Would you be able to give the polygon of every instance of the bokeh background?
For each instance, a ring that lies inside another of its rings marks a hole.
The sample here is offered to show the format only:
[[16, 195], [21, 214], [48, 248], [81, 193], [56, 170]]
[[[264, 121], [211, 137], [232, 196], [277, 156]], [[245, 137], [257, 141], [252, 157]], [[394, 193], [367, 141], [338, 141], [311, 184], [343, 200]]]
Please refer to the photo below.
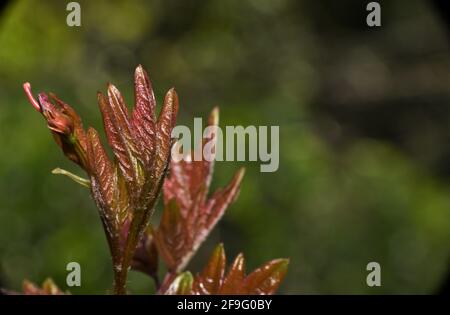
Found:
[[[229, 261], [242, 250], [247, 256], [249, 270], [275, 257], [290, 257], [291, 265], [279, 293], [368, 293], [436, 293], [448, 290], [450, 223], [450, 69], [448, 9], [446, 1], [381, 1], [382, 28], [370, 28], [365, 25], [367, 1], [223, 0], [201, 1], [80, 1], [82, 27], [67, 27], [66, 22], [66, 1], [22, 1], [4, 1], [0, 17], [0, 285], [18, 291], [24, 278], [40, 283], [50, 276], [65, 290], [66, 263], [77, 260], [82, 266], [82, 287], [69, 289], [74, 293], [108, 293], [112, 284], [111, 266], [106, 242], [94, 204], [86, 190], [64, 177], [51, 175], [52, 168], [61, 167], [80, 174], [76, 166], [67, 161], [56, 146], [41, 117], [28, 103], [22, 90], [22, 82], [31, 81], [34, 91], [52, 91], [75, 108], [89, 125], [102, 129], [99, 111], [96, 104], [96, 91], [104, 90], [108, 81], [117, 84], [130, 104], [133, 98], [133, 70], [141, 62], [149, 72], [159, 102], [170, 87], [175, 86], [181, 99], [179, 123], [192, 125], [194, 117], [206, 117], [213, 106], [220, 105], [222, 125], [280, 125], [280, 167], [276, 173], [260, 173], [258, 162], [220, 162], [216, 164], [214, 187], [224, 186], [230, 179], [233, 171], [244, 165], [247, 170], [240, 195], [188, 268], [196, 273], [219, 240], [225, 243]], [[132, 271], [129, 288], [132, 293], [151, 294], [154, 290], [152, 282], [143, 275]], [[370, 288], [366, 286], [366, 264], [372, 261], [380, 262], [382, 270], [382, 287]]]

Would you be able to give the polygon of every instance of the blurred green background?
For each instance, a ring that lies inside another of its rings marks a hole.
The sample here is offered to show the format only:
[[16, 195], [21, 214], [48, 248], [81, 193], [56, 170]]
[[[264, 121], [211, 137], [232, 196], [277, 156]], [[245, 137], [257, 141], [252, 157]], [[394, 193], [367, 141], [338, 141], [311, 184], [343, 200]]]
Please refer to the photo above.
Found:
[[[367, 1], [222, 0], [204, 1], [80, 1], [82, 27], [67, 27], [66, 1], [22, 1], [7, 1], [0, 13], [0, 261], [0, 286], [19, 290], [24, 277], [39, 283], [51, 276], [65, 290], [66, 263], [77, 260], [82, 266], [82, 287], [69, 289], [74, 293], [105, 293], [110, 291], [112, 279], [108, 249], [94, 203], [85, 189], [64, 177], [51, 175], [52, 168], [61, 167], [81, 175], [77, 167], [66, 160], [55, 144], [42, 118], [28, 103], [22, 89], [22, 82], [31, 81], [34, 91], [52, 91], [75, 108], [84, 119], [84, 124], [103, 130], [96, 100], [96, 91], [105, 89], [107, 81], [116, 84], [131, 105], [133, 97], [133, 70], [140, 63], [148, 70], [159, 102], [170, 87], [176, 86], [181, 102], [179, 124], [193, 125], [193, 117], [205, 117], [213, 106], [220, 105], [222, 125], [280, 125], [280, 167], [276, 173], [260, 173], [257, 162], [218, 162], [213, 182], [214, 187], [224, 186], [241, 165], [247, 169], [239, 199], [231, 207], [187, 269], [197, 272], [216, 243], [224, 240], [229, 260], [241, 251], [246, 254], [249, 270], [272, 258], [289, 257], [292, 263], [279, 293], [437, 293], [443, 286], [449, 273], [450, 209], [450, 65], [448, 20], [439, 8], [440, 1], [382, 1], [382, 27], [374, 29], [365, 26]], [[129, 288], [132, 293], [150, 294], [154, 290], [152, 282], [143, 275], [132, 271]], [[372, 261], [381, 263], [382, 287], [370, 288], [366, 285], [366, 264]]]

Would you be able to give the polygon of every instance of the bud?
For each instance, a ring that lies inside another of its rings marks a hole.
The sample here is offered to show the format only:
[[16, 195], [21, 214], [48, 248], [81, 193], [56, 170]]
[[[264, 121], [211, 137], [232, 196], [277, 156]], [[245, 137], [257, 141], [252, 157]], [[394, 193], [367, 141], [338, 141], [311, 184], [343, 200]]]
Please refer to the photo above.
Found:
[[51, 130], [55, 140], [61, 148], [66, 156], [71, 160], [82, 167], [83, 169], [88, 170], [86, 159], [86, 144], [85, 133], [82, 127], [81, 120], [75, 111], [68, 105], [61, 101], [54, 95], [50, 93], [51, 102], [46, 93], [39, 93], [37, 101], [32, 95], [30, 83], [27, 82], [23, 84], [24, 90], [30, 102], [35, 109], [43, 115], [47, 122], [47, 126]]
[[73, 122], [69, 117], [65, 115], [50, 102], [47, 95], [44, 93], [40, 93], [38, 96], [40, 108], [43, 115], [47, 119], [48, 128], [54, 132], [68, 136], [72, 135], [74, 127]]

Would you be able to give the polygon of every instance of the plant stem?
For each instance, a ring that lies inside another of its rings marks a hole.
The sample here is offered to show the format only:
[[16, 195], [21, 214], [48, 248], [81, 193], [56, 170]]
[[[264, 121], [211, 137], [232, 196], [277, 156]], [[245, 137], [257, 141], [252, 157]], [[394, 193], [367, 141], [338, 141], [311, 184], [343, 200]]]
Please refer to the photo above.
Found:
[[134, 210], [135, 215], [132, 220], [124, 250], [122, 256], [121, 263], [114, 265], [115, 279], [114, 287], [114, 291], [116, 295], [126, 295], [126, 285], [128, 273], [134, 254], [136, 248], [139, 240], [141, 229], [139, 229], [140, 224], [143, 215], [143, 211], [138, 211]]
[[118, 271], [117, 272], [115, 268], [114, 273], [115, 278], [114, 283], [114, 294], [117, 295], [125, 295], [126, 293], [126, 284], [128, 272], [128, 268], [127, 267], [124, 271], [122, 270]]

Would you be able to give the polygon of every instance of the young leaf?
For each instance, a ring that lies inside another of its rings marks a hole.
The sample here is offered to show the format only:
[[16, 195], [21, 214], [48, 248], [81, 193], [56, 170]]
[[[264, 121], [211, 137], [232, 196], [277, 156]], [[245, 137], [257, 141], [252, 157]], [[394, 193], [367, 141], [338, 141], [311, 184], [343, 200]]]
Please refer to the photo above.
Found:
[[[193, 152], [190, 159], [178, 161], [171, 160], [170, 173], [163, 185], [164, 201], [164, 208], [163, 217], [160, 225], [154, 232], [156, 246], [170, 272], [180, 272], [186, 265], [218, 221], [223, 215], [226, 209], [235, 199], [238, 193], [240, 184], [244, 174], [244, 169], [240, 169], [234, 176], [230, 184], [223, 189], [216, 190], [208, 200], [207, 196], [213, 170], [213, 162], [206, 159], [195, 161]], [[218, 125], [218, 109], [214, 108], [209, 118], [209, 126], [213, 127]], [[204, 140], [198, 150], [203, 151], [207, 142], [214, 146], [217, 137], [213, 134]], [[170, 121], [164, 110], [160, 117], [160, 121]], [[173, 215], [175, 204], [177, 216]], [[173, 219], [169, 222], [168, 217]]]
[[227, 295], [236, 294], [241, 294], [242, 283], [243, 283], [245, 276], [245, 261], [244, 256], [241, 252], [235, 259], [226, 276], [219, 291], [218, 289], [219, 294]]
[[159, 228], [152, 233], [159, 253], [166, 263], [169, 269], [174, 271], [179, 264], [180, 255], [176, 254], [184, 250], [183, 248], [187, 246], [185, 237], [186, 233], [185, 227], [182, 222], [182, 218], [177, 204], [173, 198], [166, 206], [163, 213]]
[[267, 295], [275, 293], [285, 276], [289, 262], [289, 259], [275, 259], [265, 264], [257, 269], [247, 276], [243, 284], [243, 294], [263, 295]]
[[138, 184], [141, 179], [138, 174], [139, 173], [137, 159], [137, 150], [132, 138], [130, 123], [128, 117], [128, 110], [118, 90], [113, 85], [109, 85], [108, 90], [109, 102], [102, 93], [98, 93], [98, 98], [99, 104], [102, 114], [105, 130], [109, 144], [115, 156], [122, 175], [127, 183], [128, 189], [132, 194], [135, 198], [139, 192], [140, 185]]
[[[219, 294], [224, 295], [249, 294], [255, 295], [274, 294], [278, 288], [286, 273], [289, 261], [286, 259], [277, 259], [270, 261], [254, 271], [249, 275], [245, 277], [245, 260], [243, 254], [239, 254], [235, 259], [226, 276], [224, 274], [226, 262], [225, 251], [222, 244], [219, 244], [214, 251], [210, 258], [208, 263], [201, 273], [197, 274], [192, 283], [191, 287], [190, 294], [203, 295]], [[171, 281], [168, 287], [178, 287], [176, 282], [178, 278], [171, 278], [167, 281]], [[165, 294], [174, 294], [169, 290], [164, 290]]]
[[132, 114], [132, 119], [131, 123], [136, 134], [141, 140], [143, 142], [142, 151], [143, 149], [142, 156], [147, 166], [151, 166], [155, 156], [156, 130], [156, 120], [155, 111], [156, 103], [152, 87], [150, 81], [146, 72], [140, 64], [135, 71], [135, 108]]
[[50, 94], [51, 99], [56, 103], [54, 105], [45, 93], [40, 93], [37, 101], [33, 96], [31, 90], [31, 86], [28, 82], [24, 83], [23, 87], [28, 99], [35, 109], [43, 115], [47, 122], [47, 126], [51, 131], [55, 141], [69, 159], [77, 164], [85, 170], [87, 170], [86, 151], [86, 136], [79, 116], [71, 107], [60, 100], [53, 94]]
[[111, 252], [114, 265], [116, 269], [121, 263], [120, 233], [124, 218], [128, 214], [129, 208], [128, 194], [122, 185], [118, 185], [120, 176], [116, 168], [108, 157], [100, 141], [97, 131], [89, 127], [87, 135], [88, 140], [87, 153], [90, 168], [91, 180], [91, 193], [97, 205]]
[[176, 115], [178, 111], [179, 103], [177, 94], [173, 88], [167, 92], [165, 97], [162, 109], [157, 122], [156, 137], [157, 145], [156, 170], [160, 175], [164, 172], [167, 166], [169, 160], [172, 143], [171, 136], [171, 132], [175, 124]]
[[214, 251], [208, 263], [202, 272], [196, 276], [194, 284], [195, 284], [194, 290], [198, 293], [204, 295], [214, 294], [218, 292], [220, 287], [221, 287], [225, 269], [226, 261], [225, 253], [224, 249], [223, 244], [219, 244]]
[[[115, 159], [111, 162], [102, 146], [97, 132], [92, 127], [85, 134], [80, 118], [72, 108], [51, 94], [54, 104], [50, 102], [46, 94], [39, 94], [39, 102], [32, 96], [30, 84], [24, 83], [24, 90], [32, 106], [43, 115], [58, 144], [69, 159], [80, 165], [87, 173], [90, 179], [91, 193], [98, 207], [111, 251], [115, 274], [115, 292], [119, 294], [125, 293], [127, 273], [140, 238], [147, 226], [161, 188], [170, 157], [171, 141], [171, 133], [174, 126], [178, 109], [178, 98], [174, 89], [168, 91], [158, 121], [156, 121], [155, 108], [156, 104], [150, 82], [142, 66], [138, 66], [135, 72], [135, 107], [130, 118], [127, 106], [119, 90], [113, 85], [109, 83], [107, 97], [98, 92], [98, 100], [103, 119], [104, 127], [108, 142], [113, 152]], [[87, 182], [66, 172], [63, 173], [83, 184]], [[144, 250], [154, 250], [155, 244], [149, 247], [144, 246]], [[144, 242], [144, 244], [153, 244], [153, 242]]]

